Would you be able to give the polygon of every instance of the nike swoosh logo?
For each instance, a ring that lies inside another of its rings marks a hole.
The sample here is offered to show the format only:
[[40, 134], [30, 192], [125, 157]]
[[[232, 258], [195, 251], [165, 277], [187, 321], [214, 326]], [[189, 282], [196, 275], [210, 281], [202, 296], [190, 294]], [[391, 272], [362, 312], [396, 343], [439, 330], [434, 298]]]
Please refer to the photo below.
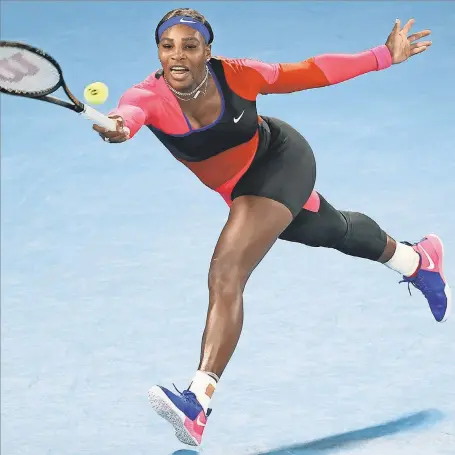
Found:
[[180, 22], [183, 23], [196, 23], [196, 21], [195, 21], [180, 19]]
[[239, 117], [235, 118], [235, 116], [233, 120], [235, 122], [233, 123], [238, 123], [239, 121], [242, 117], [244, 113], [244, 112], [243, 110]]
[[433, 270], [435, 268], [435, 264], [434, 263], [429, 255], [423, 247], [421, 247], [422, 252], [423, 251], [429, 262], [430, 263], [428, 267], [429, 270]]
[[206, 424], [200, 421], [200, 416], [198, 416], [197, 421], [196, 423], [200, 426], [205, 427], [206, 425]]

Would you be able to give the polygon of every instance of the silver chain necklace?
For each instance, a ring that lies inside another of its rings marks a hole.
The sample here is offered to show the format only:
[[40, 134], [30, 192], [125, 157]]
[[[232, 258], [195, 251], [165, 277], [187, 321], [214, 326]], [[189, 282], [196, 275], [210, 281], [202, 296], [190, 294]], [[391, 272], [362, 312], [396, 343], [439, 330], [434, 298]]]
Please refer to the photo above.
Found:
[[[177, 98], [183, 101], [190, 101], [191, 99], [195, 99], [200, 95], [201, 91], [201, 87], [206, 84], [205, 90], [203, 91], [203, 95], [205, 95], [207, 89], [209, 70], [206, 64], [206, 70], [204, 78], [201, 82], [195, 89], [190, 92], [180, 92], [174, 89], [168, 82], [165, 76], [163, 75], [167, 86], [174, 94]], [[184, 97], [190, 97], [188, 98], [182, 98]]]
[[208, 83], [208, 77], [205, 81], [205, 85], [203, 89], [198, 90], [195, 95], [190, 98], [185, 98], [180, 96], [175, 93], [174, 92], [174, 96], [180, 100], [185, 101], [191, 101], [192, 99], [196, 99], [202, 92], [202, 96], [206, 95]]

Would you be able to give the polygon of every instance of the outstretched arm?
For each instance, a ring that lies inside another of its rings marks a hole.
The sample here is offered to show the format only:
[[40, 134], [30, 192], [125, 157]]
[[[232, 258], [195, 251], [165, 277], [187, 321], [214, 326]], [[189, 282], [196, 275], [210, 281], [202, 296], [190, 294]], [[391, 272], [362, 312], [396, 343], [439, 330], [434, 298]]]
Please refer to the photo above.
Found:
[[400, 30], [400, 22], [398, 19], [385, 44], [360, 53], [350, 54], [326, 54], [314, 57], [302, 62], [294, 63], [270, 64], [249, 61], [248, 66], [252, 67], [262, 76], [260, 86], [259, 93], [265, 94], [276, 93], [286, 93], [336, 84], [359, 76], [366, 73], [385, 69], [396, 63], [400, 63], [415, 55], [424, 51], [431, 45], [431, 41], [424, 41], [415, 43], [415, 41], [430, 34], [430, 30], [425, 30], [406, 37], [414, 22], [413, 20], [408, 21], [404, 27]]
[[320, 87], [324, 87], [342, 82], [372, 71], [377, 71], [390, 67], [392, 63], [391, 55], [387, 47], [384, 45], [366, 51], [354, 54], [325, 54], [297, 63], [285, 63], [269, 66], [276, 66], [273, 70], [273, 76], [269, 75], [259, 92], [263, 94], [280, 93], [287, 93]]
[[117, 121], [117, 131], [113, 132], [107, 130], [97, 125], [93, 125], [93, 129], [99, 133], [104, 140], [113, 143], [120, 143], [132, 138], [147, 121], [151, 113], [151, 110], [154, 104], [152, 99], [156, 96], [149, 88], [146, 81], [129, 89], [121, 96], [117, 107], [109, 113], [109, 117]]
[[153, 106], [153, 101], [154, 93], [139, 85], [131, 88], [122, 95], [119, 101], [117, 108], [110, 112], [110, 115], [116, 115], [122, 118], [126, 127], [130, 130], [130, 138], [134, 136], [147, 121], [151, 107]]

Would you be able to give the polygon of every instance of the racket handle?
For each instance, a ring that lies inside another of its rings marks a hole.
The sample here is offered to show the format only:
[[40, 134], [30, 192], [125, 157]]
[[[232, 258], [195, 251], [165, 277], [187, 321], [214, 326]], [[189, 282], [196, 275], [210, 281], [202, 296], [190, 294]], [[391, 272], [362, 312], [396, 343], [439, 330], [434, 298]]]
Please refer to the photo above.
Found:
[[84, 109], [81, 113], [81, 115], [97, 124], [98, 125], [107, 129], [111, 131], [116, 131], [117, 126], [117, 122], [87, 105], [84, 105]]

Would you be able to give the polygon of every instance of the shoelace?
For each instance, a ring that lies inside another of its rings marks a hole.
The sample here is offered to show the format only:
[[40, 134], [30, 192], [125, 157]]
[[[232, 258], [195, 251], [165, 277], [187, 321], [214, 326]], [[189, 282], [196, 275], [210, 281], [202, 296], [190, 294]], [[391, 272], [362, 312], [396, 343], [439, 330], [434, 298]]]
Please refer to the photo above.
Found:
[[[173, 385], [175, 389], [185, 400], [193, 403], [194, 404], [198, 404], [196, 405], [201, 406], [195, 394], [189, 390], [183, 390], [183, 392], [182, 392], [178, 389], [174, 383], [173, 384]], [[206, 417], [207, 417], [211, 414], [212, 410], [213, 409], [208, 409], [206, 413]]]
[[431, 291], [426, 285], [424, 280], [417, 275], [418, 276], [410, 278], [408, 277], [404, 277], [404, 279], [400, 281], [399, 280], [399, 284], [404, 283], [402, 282], [408, 283], [408, 291], [411, 296], [412, 296], [410, 285], [413, 285], [415, 288], [420, 290], [424, 295], [426, 298], [430, 293], [431, 295]]

